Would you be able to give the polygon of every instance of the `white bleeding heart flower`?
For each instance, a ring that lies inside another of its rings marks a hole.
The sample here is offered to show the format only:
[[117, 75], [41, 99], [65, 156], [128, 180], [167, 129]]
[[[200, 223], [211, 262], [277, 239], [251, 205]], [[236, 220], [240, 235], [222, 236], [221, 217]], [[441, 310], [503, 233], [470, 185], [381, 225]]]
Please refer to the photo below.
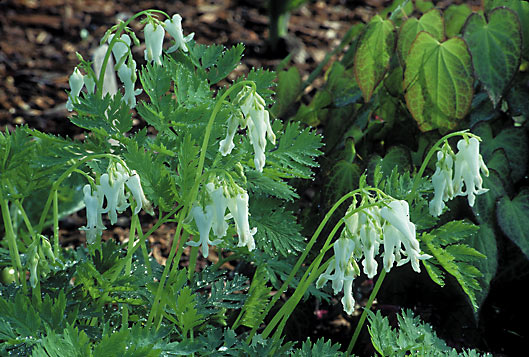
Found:
[[446, 202], [454, 197], [454, 188], [452, 176], [453, 176], [453, 161], [452, 154], [446, 149], [437, 152], [437, 157], [436, 170], [432, 177], [432, 181], [434, 188], [434, 197], [429, 204], [429, 211], [431, 215], [438, 216], [441, 214]]
[[[455, 167], [453, 183], [455, 194], [462, 196], [467, 196], [468, 202], [471, 207], [473, 207], [475, 200], [475, 196], [484, 193], [488, 191], [488, 189], [482, 187], [483, 181], [480, 174], [480, 171], [488, 176], [489, 172], [484, 162], [482, 157], [479, 153], [479, 142], [476, 137], [462, 139], [457, 143], [458, 151], [455, 160]], [[463, 183], [465, 187], [465, 191], [463, 191]]]
[[246, 191], [238, 194], [233, 197], [227, 197], [228, 208], [235, 222], [236, 227], [239, 239], [238, 245], [239, 247], [246, 246], [250, 252], [255, 248], [255, 242], [253, 237], [257, 231], [257, 228], [250, 229], [249, 222], [248, 201], [249, 197]]
[[212, 201], [213, 205], [213, 224], [212, 228], [214, 233], [217, 238], [221, 238], [225, 236], [227, 232], [228, 226], [225, 213], [228, 206], [228, 201], [224, 194], [224, 187], [222, 186], [215, 188], [215, 183], [210, 182], [206, 186], [209, 196]]
[[340, 237], [334, 244], [333, 248], [334, 252], [334, 256], [331, 260], [326, 270], [318, 279], [316, 284], [317, 288], [320, 288], [327, 283], [327, 281], [331, 280], [334, 293], [337, 294], [343, 289], [344, 295], [342, 299], [342, 303], [347, 314], [351, 315], [354, 310], [355, 301], [352, 292], [352, 287], [353, 281], [359, 273], [353, 262], [353, 252], [355, 248], [355, 244], [351, 239]]
[[187, 245], [192, 246], [201, 246], [202, 255], [207, 258], [209, 255], [209, 245], [216, 245], [222, 242], [222, 240], [217, 240], [211, 241], [209, 238], [210, 231], [212, 227], [214, 218], [214, 209], [213, 205], [207, 205], [204, 211], [200, 205], [195, 205], [191, 210], [191, 214], [193, 217], [199, 231], [199, 241], [195, 242], [193, 241], [187, 242]]
[[66, 102], [66, 107], [68, 111], [72, 111], [74, 103], [80, 103], [78, 98], [81, 91], [84, 85], [84, 77], [78, 68], [76, 67], [69, 79], [69, 85], [71, 90], [69, 94], [67, 104]]
[[171, 46], [168, 51], [169, 54], [181, 48], [183, 52], [188, 52], [187, 43], [193, 39], [194, 33], [189, 34], [189, 35], [184, 37], [183, 33], [182, 24], [182, 17], [178, 14], [174, 14], [171, 20], [168, 19], [164, 21], [165, 27], [168, 33], [172, 36], [175, 41], [175, 45]]
[[125, 92], [123, 96], [122, 101], [126, 102], [131, 109], [135, 108], [136, 104], [136, 96], [142, 93], [142, 89], [135, 89], [135, 83], [137, 78], [136, 69], [136, 62], [133, 60], [129, 60], [127, 65], [123, 65], [119, 67], [118, 71], [118, 75], [125, 88]]
[[102, 209], [104, 197], [102, 192], [97, 187], [93, 191], [91, 185], [88, 184], [83, 187], [84, 198], [84, 202], [86, 207], [86, 213], [87, 223], [85, 227], [81, 227], [80, 230], [86, 231], [87, 244], [91, 244], [95, 243], [97, 236], [101, 235], [106, 228], [102, 222], [102, 217], [103, 209]]
[[[420, 248], [419, 243], [416, 237], [416, 229], [414, 224], [410, 221], [409, 214], [409, 206], [407, 202], [402, 200], [394, 200], [387, 205], [389, 206], [381, 208], [381, 217], [387, 221], [384, 226], [383, 230], [384, 240], [384, 264], [386, 271], [390, 270], [395, 260], [399, 266], [411, 260], [412, 267], [416, 272], [420, 272], [419, 260], [429, 259], [432, 256], [425, 254], [420, 255]], [[402, 252], [408, 257], [404, 259], [399, 258]], [[401, 244], [404, 245], [405, 250], [401, 250]]]
[[120, 164], [116, 164], [116, 169], [111, 172], [112, 176], [106, 173], [100, 176], [100, 181], [99, 190], [105, 195], [107, 206], [103, 209], [103, 213], [107, 213], [111, 223], [112, 224], [116, 223], [117, 219], [117, 213], [122, 213], [129, 205], [127, 201], [128, 196], [125, 195], [125, 182], [129, 177], [127, 173]]
[[132, 171], [131, 176], [126, 179], [125, 184], [132, 194], [135, 202], [136, 202], [136, 206], [134, 210], [134, 214], [138, 214], [142, 208], [149, 214], [154, 214], [151, 204], [147, 199], [142, 188], [140, 178], [136, 171]]
[[156, 25], [156, 26], [149, 22], [144, 28], [144, 31], [146, 48], [144, 52], [145, 60], [148, 62], [153, 62], [159, 65], [162, 65], [161, 59], [163, 42], [164, 37], [165, 33], [164, 27], [160, 25]]
[[[126, 57], [130, 50], [131, 39], [127, 34], [123, 34], [119, 39], [119, 40], [115, 42], [112, 48], [112, 52], [114, 56], [116, 63], [119, 63], [125, 55]], [[115, 35], [113, 34], [109, 36], [108, 41], [109, 45], [113, 39]], [[124, 61], [118, 69], [118, 73], [121, 67], [125, 65]]]

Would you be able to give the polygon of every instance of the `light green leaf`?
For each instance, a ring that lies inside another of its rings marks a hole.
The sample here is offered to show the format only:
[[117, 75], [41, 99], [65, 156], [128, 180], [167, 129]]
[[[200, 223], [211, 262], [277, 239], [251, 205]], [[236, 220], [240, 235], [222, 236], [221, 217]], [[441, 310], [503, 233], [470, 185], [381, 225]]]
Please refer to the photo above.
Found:
[[413, 44], [406, 61], [406, 67], [404, 83], [405, 95], [408, 108], [416, 121], [421, 131], [436, 129], [447, 130], [455, 128], [458, 124], [458, 119], [464, 118], [471, 105], [473, 93], [473, 80], [470, 55], [464, 41], [459, 38], [452, 38], [442, 43], [426, 32], [420, 32]]
[[383, 78], [389, 67], [390, 59], [395, 47], [396, 39], [393, 23], [389, 20], [385, 20], [376, 14], [365, 29], [359, 41], [354, 61], [354, 69], [356, 80], [363, 94], [366, 103], [369, 101], [375, 89]]
[[500, 227], [507, 237], [513, 241], [522, 251], [529, 260], [529, 230], [527, 230], [527, 223], [529, 220], [529, 189], [524, 187], [515, 198], [511, 200], [508, 196], [505, 196], [498, 202], [497, 213], [498, 222]]
[[398, 53], [403, 63], [404, 63], [408, 54], [412, 44], [419, 32], [424, 31], [429, 33], [436, 39], [440, 41], [444, 39], [444, 26], [440, 11], [436, 9], [426, 12], [420, 19], [412, 17], [409, 18], [401, 27], [397, 44]]
[[415, 0], [415, 5], [418, 11], [424, 13], [428, 11], [434, 7], [434, 5], [432, 1], [419, 0]]
[[515, 13], [509, 9], [503, 8], [497, 8], [488, 14], [488, 24], [483, 15], [476, 13], [472, 14], [468, 20], [464, 30], [464, 38], [467, 43], [472, 56], [472, 61], [477, 78], [482, 82], [492, 101], [495, 107], [498, 104], [503, 94], [519, 66], [521, 54], [521, 38], [520, 23]]
[[450, 5], [444, 12], [444, 16], [446, 35], [449, 38], [453, 37], [459, 34], [462, 28], [468, 17], [472, 13], [472, 9], [466, 4], [461, 4], [459, 5]]

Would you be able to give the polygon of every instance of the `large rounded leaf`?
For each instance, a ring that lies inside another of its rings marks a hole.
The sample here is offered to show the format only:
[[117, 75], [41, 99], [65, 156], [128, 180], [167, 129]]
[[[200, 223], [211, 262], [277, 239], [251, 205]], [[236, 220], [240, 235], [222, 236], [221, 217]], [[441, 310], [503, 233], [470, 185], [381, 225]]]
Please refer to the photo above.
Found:
[[498, 223], [502, 230], [522, 251], [529, 260], [529, 231], [527, 228], [527, 222], [529, 222], [529, 189], [525, 188], [511, 201], [506, 195], [498, 202], [497, 213]]
[[407, 58], [404, 82], [405, 97], [408, 108], [422, 131], [437, 129], [444, 131], [454, 129], [457, 125], [458, 120], [464, 118], [471, 105], [473, 93], [473, 80], [470, 55], [464, 41], [459, 38], [452, 38], [444, 42], [439, 41], [428, 33], [421, 31], [413, 43]]
[[444, 39], [444, 26], [440, 11], [438, 9], [434, 9], [427, 12], [419, 19], [411, 17], [401, 27], [397, 44], [398, 53], [402, 61], [405, 62], [407, 56], [412, 44], [419, 32], [424, 31], [430, 33], [435, 38], [440, 41]]
[[472, 9], [470, 8], [468, 4], [461, 4], [459, 5], [451, 5], [444, 11], [444, 15], [446, 35], [449, 38], [456, 36], [460, 32], [468, 17], [472, 13]]
[[364, 97], [365, 102], [369, 101], [375, 89], [382, 79], [389, 67], [390, 59], [395, 47], [396, 39], [393, 23], [389, 20], [385, 20], [376, 14], [366, 27], [359, 41], [354, 60], [354, 69], [355, 77]]
[[477, 78], [483, 83], [495, 107], [500, 100], [507, 86], [516, 72], [519, 66], [521, 55], [521, 34], [520, 23], [516, 14], [511, 10], [504, 8], [497, 8], [489, 13], [488, 24], [482, 14], [476, 13], [470, 16], [464, 30], [464, 38], [467, 43], [472, 56], [472, 61]]

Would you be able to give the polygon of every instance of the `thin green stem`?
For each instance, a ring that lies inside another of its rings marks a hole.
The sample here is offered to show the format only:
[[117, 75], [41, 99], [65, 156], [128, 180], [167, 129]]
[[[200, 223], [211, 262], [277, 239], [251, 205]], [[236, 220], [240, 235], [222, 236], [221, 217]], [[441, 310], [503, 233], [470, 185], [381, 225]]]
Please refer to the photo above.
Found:
[[386, 275], [386, 270], [383, 268], [372, 291], [363, 312], [357, 325], [350, 343], [347, 349], [346, 355], [350, 355], [355, 344], [358, 338], [364, 323], [367, 317], [367, 311], [370, 309], [375, 298]]
[[[32, 225], [19, 199], [17, 199], [12, 202], [18, 207], [19, 213], [20, 213], [28, 231], [32, 241], [35, 239], [36, 235]], [[27, 242], [24, 238], [23, 236], [21, 237], [26, 247], [32, 242]]]
[[55, 257], [59, 257], [59, 222], [58, 201], [58, 191], [54, 189], [53, 194], [53, 228], [54, 240], [54, 244], [53, 248]]
[[13, 229], [11, 217], [8, 205], [3, 195], [2, 189], [0, 187], [0, 206], [2, 214], [4, 226], [5, 234], [6, 238], [7, 238], [11, 262], [15, 270], [15, 281], [22, 284], [22, 286], [24, 293], [27, 293], [27, 288], [26, 284], [25, 273], [22, 266], [18, 249], [16, 239], [15, 233]]
[[[137, 213], [132, 215], [129, 233], [129, 239], [128, 243], [126, 261], [125, 272], [125, 276], [129, 276], [131, 272], [132, 260], [133, 255], [132, 251], [134, 244], [136, 233], [136, 229], [138, 221]], [[128, 326], [128, 305], [124, 304], [122, 308], [122, 328], [127, 330]]]
[[447, 135], [438, 140], [430, 149], [425, 158], [417, 174], [415, 175], [412, 188], [410, 192], [407, 197], [407, 201], [413, 198], [418, 187], [418, 185], [431, 158], [445, 141], [452, 137], [462, 135], [468, 132], [468, 130], [464, 130], [462, 131], [455, 132]]
[[[339, 199], [327, 213], [310, 240], [289, 275], [262, 313], [259, 320], [262, 321], [285, 291], [305, 260], [311, 249], [317, 240], [320, 234], [331, 217], [341, 204], [351, 197], [352, 197], [361, 192], [361, 189], [357, 189], [343, 196]], [[251, 331], [247, 340], [248, 344], [250, 342], [257, 330], [257, 325]]]

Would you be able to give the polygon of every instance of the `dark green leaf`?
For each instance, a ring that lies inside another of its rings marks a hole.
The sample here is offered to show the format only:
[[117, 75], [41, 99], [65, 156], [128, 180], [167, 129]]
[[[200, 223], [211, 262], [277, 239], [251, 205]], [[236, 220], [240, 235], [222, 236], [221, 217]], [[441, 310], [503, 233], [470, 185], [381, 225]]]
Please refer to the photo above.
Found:
[[498, 224], [507, 237], [513, 241], [518, 246], [529, 260], [529, 232], [527, 229], [526, 225], [529, 220], [529, 189], [523, 188], [515, 198], [511, 200], [508, 196], [502, 197], [498, 203], [497, 212]]

